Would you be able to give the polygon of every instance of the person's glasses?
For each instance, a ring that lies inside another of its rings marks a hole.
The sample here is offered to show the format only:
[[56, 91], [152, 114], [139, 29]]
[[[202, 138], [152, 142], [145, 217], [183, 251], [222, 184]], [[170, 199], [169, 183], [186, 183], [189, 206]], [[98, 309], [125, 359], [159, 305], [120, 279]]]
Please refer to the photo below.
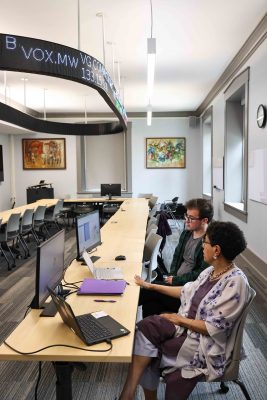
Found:
[[191, 222], [194, 221], [200, 220], [203, 218], [191, 216], [187, 214], [184, 214], [184, 218], [189, 221]]
[[203, 245], [208, 244], [212, 246], [212, 244], [204, 239], [202, 239], [202, 246], [205, 246]]

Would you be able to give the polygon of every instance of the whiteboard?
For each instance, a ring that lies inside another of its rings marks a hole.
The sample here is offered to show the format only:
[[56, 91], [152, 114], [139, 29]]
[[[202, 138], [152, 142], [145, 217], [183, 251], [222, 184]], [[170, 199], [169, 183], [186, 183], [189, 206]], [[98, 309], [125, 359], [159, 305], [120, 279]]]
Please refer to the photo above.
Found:
[[249, 199], [257, 201], [262, 203], [267, 204], [267, 147], [262, 149], [257, 149], [250, 152], [249, 157]]

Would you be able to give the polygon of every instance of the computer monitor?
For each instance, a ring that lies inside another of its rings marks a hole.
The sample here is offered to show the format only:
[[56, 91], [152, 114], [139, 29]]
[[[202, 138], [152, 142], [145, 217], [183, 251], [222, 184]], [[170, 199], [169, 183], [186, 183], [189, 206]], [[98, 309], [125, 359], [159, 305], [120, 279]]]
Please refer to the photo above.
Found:
[[112, 196], [121, 196], [121, 184], [101, 184], [101, 196], [109, 196], [109, 199], [112, 199]]
[[[55, 290], [62, 280], [64, 273], [64, 259], [65, 237], [65, 231], [61, 230], [37, 247], [36, 279], [35, 291], [35, 295], [31, 304], [31, 308], [38, 309], [45, 308], [41, 316], [52, 316], [56, 314], [56, 309], [54, 306], [53, 302], [46, 304], [45, 302], [50, 295], [48, 288]], [[60, 289], [56, 291], [60, 293]]]
[[89, 252], [96, 247], [101, 244], [100, 225], [99, 211], [97, 210], [91, 212], [77, 217], [76, 228], [77, 252], [77, 261], [83, 261], [82, 254], [85, 249], [88, 253]]

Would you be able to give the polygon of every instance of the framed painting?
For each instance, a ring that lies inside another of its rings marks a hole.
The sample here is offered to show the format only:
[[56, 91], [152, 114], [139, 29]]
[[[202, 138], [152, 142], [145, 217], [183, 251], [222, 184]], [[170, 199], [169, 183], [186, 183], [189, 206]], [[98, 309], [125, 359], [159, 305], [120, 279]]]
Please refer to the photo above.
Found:
[[23, 169], [29, 170], [40, 169], [66, 169], [66, 159], [65, 138], [59, 139], [48, 138], [42, 139], [22, 139], [23, 165]]
[[171, 137], [161, 137], [159, 138], [146, 138], [146, 168], [185, 168], [186, 164], [186, 138], [177, 137], [179, 138]]

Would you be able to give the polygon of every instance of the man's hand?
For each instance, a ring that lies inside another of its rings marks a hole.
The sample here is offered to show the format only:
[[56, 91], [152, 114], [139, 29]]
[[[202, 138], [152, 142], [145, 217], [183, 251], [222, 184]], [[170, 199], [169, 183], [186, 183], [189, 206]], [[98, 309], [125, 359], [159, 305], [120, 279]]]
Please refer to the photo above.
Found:
[[166, 283], [170, 284], [171, 285], [173, 280], [173, 276], [167, 276], [164, 281]]

